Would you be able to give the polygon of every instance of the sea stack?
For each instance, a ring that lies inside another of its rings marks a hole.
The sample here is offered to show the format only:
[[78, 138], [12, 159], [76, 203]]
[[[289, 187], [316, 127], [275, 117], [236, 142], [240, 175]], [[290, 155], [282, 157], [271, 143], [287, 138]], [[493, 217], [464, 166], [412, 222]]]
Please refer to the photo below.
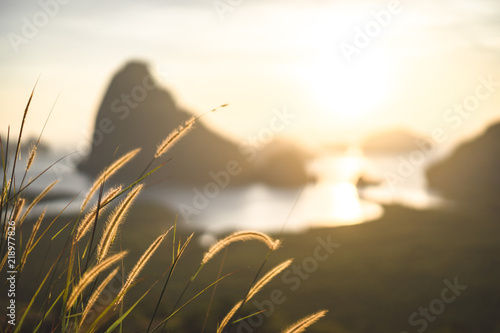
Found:
[[459, 146], [449, 157], [431, 166], [427, 171], [427, 176], [429, 187], [437, 192], [444, 197], [454, 201], [475, 204], [488, 204], [493, 203], [497, 206], [500, 195], [500, 122], [488, 128], [483, 134], [476, 138]]
[[[91, 150], [88, 156], [78, 167], [93, 178], [113, 160], [135, 148], [141, 148], [141, 152], [122, 170], [112, 179], [116, 181], [127, 182], [136, 180], [153, 158], [158, 145], [176, 128], [194, 115], [178, 107], [170, 93], [155, 80], [149, 71], [146, 63], [132, 60], [115, 74], [104, 96], [96, 117]], [[165, 184], [183, 185], [192, 186], [216, 181], [217, 175], [220, 182], [231, 186], [254, 182], [262, 182], [275, 186], [295, 186], [309, 182], [311, 177], [307, 174], [305, 165], [308, 157], [302, 150], [292, 145], [279, 150], [278, 154], [269, 154], [270, 149], [261, 149], [266, 152], [249, 161], [236, 142], [230, 141], [204, 125], [202, 121], [197, 121], [193, 129], [179, 141], [163, 156], [155, 161], [148, 170], [152, 169], [162, 163], [168, 161], [149, 181], [161, 181]], [[226, 173], [230, 176], [228, 180], [222, 175]]]

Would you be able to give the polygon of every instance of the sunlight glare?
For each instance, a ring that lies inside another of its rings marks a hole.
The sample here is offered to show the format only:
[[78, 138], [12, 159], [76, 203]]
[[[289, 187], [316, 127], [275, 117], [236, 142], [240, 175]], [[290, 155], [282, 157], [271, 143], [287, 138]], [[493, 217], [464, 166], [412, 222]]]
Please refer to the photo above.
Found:
[[311, 65], [307, 80], [311, 94], [317, 102], [319, 107], [325, 110], [329, 117], [348, 119], [355, 119], [367, 113], [378, 109], [389, 100], [391, 71], [387, 58], [380, 53], [370, 53], [348, 65], [344, 59], [337, 59], [324, 56], [320, 57]]
[[343, 183], [333, 184], [331, 188], [332, 206], [332, 216], [335, 220], [340, 221], [347, 222], [356, 223], [360, 221], [362, 217], [362, 212], [359, 199], [358, 193], [356, 188], [353, 184], [345, 182]]

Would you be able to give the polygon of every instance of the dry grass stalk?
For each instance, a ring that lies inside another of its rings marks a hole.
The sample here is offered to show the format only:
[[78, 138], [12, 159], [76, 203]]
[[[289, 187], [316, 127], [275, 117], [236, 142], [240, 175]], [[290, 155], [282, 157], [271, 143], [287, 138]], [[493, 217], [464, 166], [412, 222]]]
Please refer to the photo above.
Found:
[[271, 280], [285, 269], [290, 266], [294, 259], [290, 259], [276, 266], [265, 275], [253, 286], [252, 287], [247, 296], [247, 301], [252, 298]]
[[163, 240], [171, 229], [168, 230], [168, 231], [158, 237], [149, 247], [144, 253], [129, 274], [127, 279], [119, 293], [116, 301], [115, 305], [118, 305], [123, 299], [125, 294], [137, 277], [148, 261], [154, 253], [158, 248]]
[[239, 301], [224, 318], [221, 323], [218, 329], [217, 328], [217, 333], [221, 333], [224, 328], [226, 327], [229, 322], [234, 316], [239, 308], [245, 303], [258, 293], [268, 282], [285, 269], [292, 263], [293, 259], [290, 259], [276, 266], [260, 279], [250, 290], [245, 300], [246, 301]]
[[33, 227], [33, 229], [29, 239], [26, 245], [21, 261], [21, 266], [20, 270], [22, 270], [26, 262], [27, 257], [30, 251], [34, 241], [36, 235], [46, 212], [47, 208], [44, 209], [44, 210]]
[[111, 214], [105, 227], [104, 231], [97, 248], [97, 258], [98, 262], [102, 261], [106, 256], [114, 240], [117, 233], [119, 227], [123, 222], [130, 207], [134, 199], [135, 199], [143, 187], [142, 183], [133, 188], [127, 196], [116, 208]]
[[[228, 106], [230, 104], [223, 104], [219, 106], [220, 108]], [[215, 112], [218, 108], [215, 108], [211, 110], [211, 112]]]
[[53, 182], [42, 191], [31, 203], [28, 207], [26, 211], [20, 219], [19, 222], [18, 227], [20, 227], [22, 223], [26, 218], [29, 213], [32, 209], [48, 192], [57, 184], [59, 180], [56, 180]]
[[223, 329], [226, 327], [229, 322], [234, 316], [235, 315], [237, 310], [242, 306], [243, 302], [243, 301], [240, 300], [228, 313], [224, 318], [221, 323], [217, 329], [217, 333], [222, 333]]
[[104, 289], [113, 278], [119, 270], [119, 266], [111, 272], [92, 294], [83, 312], [79, 326], [81, 327], [81, 326], [86, 318], [90, 310], [97, 300], [100, 295]]
[[158, 145], [157, 150], [155, 154], [155, 158], [157, 158], [164, 154], [165, 152], [187, 133], [193, 126], [196, 120], [196, 117], [192, 117], [183, 124], [178, 127], [172, 132]]
[[28, 171], [31, 167], [35, 158], [37, 150], [37, 145], [32, 145], [26, 167], [26, 169], [24, 170]]
[[8, 251], [6, 251], [4, 256], [0, 264], [0, 270], [1, 272], [7, 260], [8, 256]]
[[325, 315], [328, 311], [326, 310], [322, 310], [306, 317], [300, 320], [283, 331], [281, 332], [284, 333], [299, 333], [304, 332], [306, 328], [313, 324]]
[[9, 187], [10, 189], [11, 180], [9, 179], [6, 184], [3, 190], [2, 197], [2, 201], [6, 201], [7, 196], [8, 192]]
[[16, 222], [17, 223], [20, 213], [22, 210], [26, 201], [24, 198], [19, 198], [16, 203], [11, 220]]
[[81, 210], [83, 211], [92, 197], [106, 179], [108, 179], [113, 175], [134, 157], [138, 154], [141, 149], [137, 147], [137, 149], [131, 151], [121, 157], [114, 162], [107, 168], [101, 172], [94, 182], [91, 188], [87, 194], [82, 204]]
[[73, 305], [79, 296], [83, 291], [101, 272], [105, 270], [114, 263], [119, 260], [123, 258], [127, 253], [127, 251], [123, 251], [108, 258], [93, 267], [86, 272], [81, 278], [78, 284], [74, 287], [72, 292], [69, 298], [66, 305], [66, 311], [68, 311]]
[[[95, 204], [89, 211], [81, 221], [79, 225], [75, 236], [74, 243], [76, 243], [81, 240], [81, 239], [91, 228], [95, 220], [96, 214], [97, 214], [98, 204]], [[100, 210], [99, 211], [101, 214], [105, 209], [105, 207], [100, 207], [106, 204], [120, 192], [123, 187], [119, 186], [111, 189], [106, 192], [103, 196], [101, 202], [99, 206]]]
[[240, 241], [255, 240], [259, 240], [263, 242], [272, 250], [274, 250], [278, 248], [280, 244], [280, 240], [274, 240], [269, 236], [263, 233], [254, 231], [243, 231], [234, 233], [219, 241], [210, 247], [208, 251], [204, 255], [201, 264], [204, 265], [220, 251], [229, 245], [235, 242]]

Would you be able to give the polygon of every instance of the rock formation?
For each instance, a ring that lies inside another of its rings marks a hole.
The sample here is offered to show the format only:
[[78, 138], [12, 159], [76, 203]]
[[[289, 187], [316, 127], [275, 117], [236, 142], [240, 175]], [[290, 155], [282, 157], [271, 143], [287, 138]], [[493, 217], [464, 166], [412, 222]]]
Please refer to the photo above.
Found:
[[424, 142], [425, 138], [417, 134], [401, 129], [397, 129], [375, 134], [368, 137], [364, 142], [362, 146], [363, 150], [369, 153], [387, 154], [402, 153], [420, 149], [418, 145], [420, 141]]
[[[158, 144], [179, 125], [191, 117], [190, 113], [178, 107], [170, 93], [156, 83], [148, 70], [147, 65], [141, 62], [133, 61], [125, 65], [113, 78], [104, 97], [96, 117], [91, 151], [87, 159], [79, 165], [80, 170], [94, 177], [113, 160], [113, 156], [118, 157], [135, 148], [142, 147], [141, 152], [115, 177], [121, 181], [133, 181], [138, 177], [154, 156]], [[148, 182], [166, 180], [166, 184], [188, 185], [190, 186], [212, 182], [217, 174], [233, 172], [230, 178], [230, 185], [239, 185], [254, 181], [259, 181], [278, 186], [294, 186], [305, 183], [308, 179], [305, 168], [306, 155], [291, 146], [286, 149], [282, 149], [276, 154], [260, 154], [250, 162], [238, 149], [238, 145], [207, 128], [202, 121], [197, 121], [194, 128], [171, 148], [168, 152], [154, 163], [149, 170], [168, 159], [167, 163]], [[258, 166], [265, 163], [266, 167]]]
[[485, 133], [474, 139], [461, 145], [447, 158], [429, 167], [427, 171], [427, 177], [429, 186], [443, 196], [456, 201], [466, 201], [470, 203], [483, 203], [496, 202], [497, 206], [500, 192], [500, 122], [488, 128]]

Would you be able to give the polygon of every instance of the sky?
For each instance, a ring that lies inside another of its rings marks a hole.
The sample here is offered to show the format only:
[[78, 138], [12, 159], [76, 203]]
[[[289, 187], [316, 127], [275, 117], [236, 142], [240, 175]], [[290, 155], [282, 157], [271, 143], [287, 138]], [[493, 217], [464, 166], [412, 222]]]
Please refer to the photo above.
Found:
[[500, 81], [500, 2], [493, 0], [416, 1], [278, 0], [107, 1], [47, 0], [24, 2], [5, 0], [0, 5], [0, 134], [5, 135], [8, 125], [13, 132], [18, 128], [24, 108], [34, 84], [38, 81], [26, 128], [27, 135], [38, 135], [51, 109], [55, 105], [44, 134], [46, 142], [64, 148], [89, 140], [97, 110], [110, 79], [129, 59], [147, 60], [158, 80], [173, 93], [180, 106], [198, 115], [226, 103], [231, 105], [205, 118], [208, 125], [236, 140], [245, 140], [268, 128], [276, 112], [288, 112], [294, 118], [277, 135], [294, 138], [308, 144], [325, 144], [339, 142], [357, 143], [370, 133], [402, 126], [429, 135], [440, 128], [453, 141], [477, 133], [493, 121], [500, 119], [500, 88], [495, 82]]

